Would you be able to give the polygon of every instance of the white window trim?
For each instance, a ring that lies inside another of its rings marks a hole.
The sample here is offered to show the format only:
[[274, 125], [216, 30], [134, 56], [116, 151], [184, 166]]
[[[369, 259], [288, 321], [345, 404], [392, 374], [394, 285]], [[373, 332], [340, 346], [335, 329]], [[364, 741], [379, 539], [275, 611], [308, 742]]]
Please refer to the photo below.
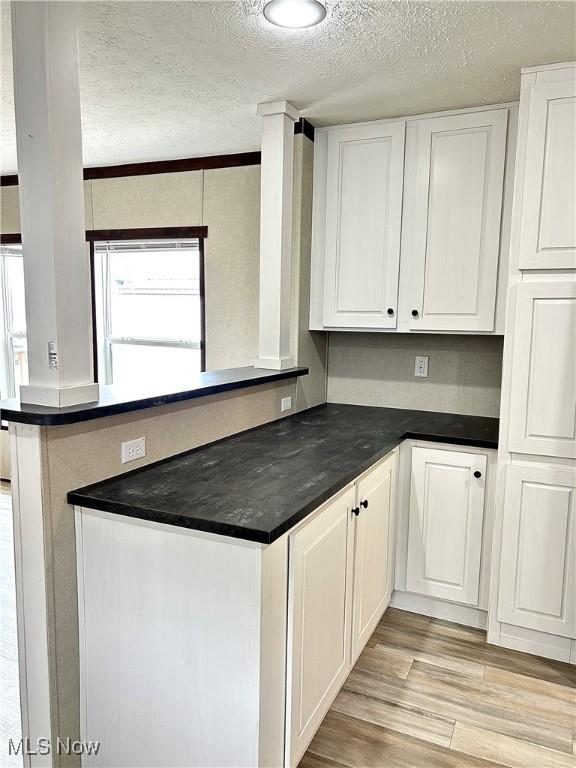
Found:
[[[99, 281], [101, 289], [95, 291], [97, 356], [99, 377], [100, 383], [108, 385], [113, 383], [113, 367], [112, 348], [114, 344], [119, 344], [171, 348], [185, 348], [197, 350], [202, 349], [202, 340], [178, 339], [135, 336], [113, 336], [111, 326], [111, 308], [110, 304], [111, 290], [111, 283], [109, 263], [111, 251], [107, 242], [94, 242], [94, 259], [95, 281]], [[200, 243], [196, 237], [188, 241], [173, 241], [169, 244], [174, 248], [195, 246], [200, 248]], [[149, 247], [158, 248], [166, 246], [168, 242], [156, 241]], [[137, 247], [136, 243], [128, 245], [128, 240], [126, 246]], [[102, 249], [105, 244], [106, 250]]]

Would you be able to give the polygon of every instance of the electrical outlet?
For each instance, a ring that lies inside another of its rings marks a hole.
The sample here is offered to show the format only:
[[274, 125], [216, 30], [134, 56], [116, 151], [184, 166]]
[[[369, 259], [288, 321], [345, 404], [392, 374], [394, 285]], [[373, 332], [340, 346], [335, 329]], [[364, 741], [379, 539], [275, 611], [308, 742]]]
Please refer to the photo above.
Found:
[[146, 452], [145, 449], [145, 436], [131, 441], [123, 442], [121, 445], [121, 462], [124, 463], [130, 462], [144, 457]]
[[428, 378], [428, 370], [429, 356], [416, 356], [415, 361], [414, 377], [421, 377]]
[[281, 398], [281, 412], [285, 412], [291, 410], [292, 408], [292, 398], [293, 397], [289, 396], [287, 397]]

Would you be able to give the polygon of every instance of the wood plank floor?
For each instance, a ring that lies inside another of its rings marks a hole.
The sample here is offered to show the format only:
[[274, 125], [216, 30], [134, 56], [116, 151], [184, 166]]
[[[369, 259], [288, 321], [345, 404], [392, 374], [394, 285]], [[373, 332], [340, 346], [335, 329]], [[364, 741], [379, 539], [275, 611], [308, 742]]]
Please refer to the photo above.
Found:
[[[300, 768], [492, 768], [503, 765], [509, 768], [576, 768], [576, 667], [485, 644], [485, 633], [390, 608], [374, 633], [301, 762]], [[0, 483], [0, 767], [22, 765], [21, 759], [7, 755], [7, 739], [20, 740], [20, 729], [10, 484]]]
[[576, 768], [576, 667], [485, 644], [485, 632], [392, 609], [385, 614], [338, 696], [300, 764], [300, 768], [478, 768], [504, 766], [511, 768]]
[[21, 737], [16, 620], [13, 544], [13, 532], [10, 484], [2, 481], [0, 485], [0, 768], [23, 766], [22, 756], [8, 756], [8, 741], [10, 737], [16, 745]]

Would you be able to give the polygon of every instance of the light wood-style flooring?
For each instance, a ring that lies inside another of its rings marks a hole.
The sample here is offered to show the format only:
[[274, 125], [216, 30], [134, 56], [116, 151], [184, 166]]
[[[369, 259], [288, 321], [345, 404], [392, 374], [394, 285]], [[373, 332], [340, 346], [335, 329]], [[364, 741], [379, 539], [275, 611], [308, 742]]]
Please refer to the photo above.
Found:
[[[484, 632], [396, 610], [389, 609], [377, 628], [301, 762], [300, 768], [490, 768], [501, 766], [513, 768], [576, 768], [576, 667], [485, 644]], [[7, 756], [7, 739], [20, 740], [20, 727], [10, 484], [0, 483], [0, 768], [22, 764], [21, 758]]]
[[298, 768], [480, 768], [576, 768], [576, 667], [485, 644], [485, 632], [389, 608], [334, 703]]
[[16, 745], [21, 737], [16, 620], [12, 510], [10, 484], [0, 480], [0, 768], [22, 766], [22, 756], [8, 756], [8, 741], [10, 737]]

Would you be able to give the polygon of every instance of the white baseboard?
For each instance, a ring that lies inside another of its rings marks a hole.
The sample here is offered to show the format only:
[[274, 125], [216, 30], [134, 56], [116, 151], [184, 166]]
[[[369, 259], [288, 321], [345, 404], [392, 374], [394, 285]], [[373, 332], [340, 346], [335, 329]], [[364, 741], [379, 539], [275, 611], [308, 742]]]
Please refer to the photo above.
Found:
[[550, 659], [575, 664], [574, 649], [576, 645], [576, 641], [569, 638], [552, 635], [507, 624], [500, 624], [500, 633], [499, 642], [493, 644]]
[[390, 605], [396, 608], [423, 615], [479, 629], [485, 630], [487, 625], [487, 612], [478, 608], [445, 601], [438, 599], [395, 590], [392, 595]]

